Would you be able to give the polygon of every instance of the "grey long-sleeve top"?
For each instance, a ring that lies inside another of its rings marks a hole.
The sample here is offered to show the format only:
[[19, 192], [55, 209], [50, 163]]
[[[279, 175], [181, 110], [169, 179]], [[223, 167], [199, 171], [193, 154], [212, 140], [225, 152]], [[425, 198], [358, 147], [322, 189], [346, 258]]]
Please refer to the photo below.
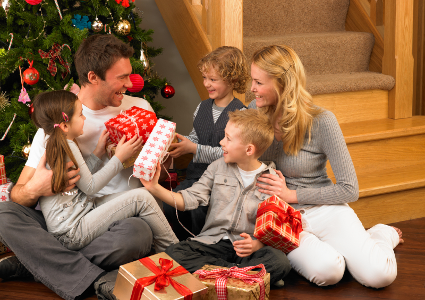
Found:
[[[311, 142], [308, 141], [308, 132], [306, 135], [303, 146], [297, 156], [291, 156], [286, 154], [283, 150], [283, 143], [275, 139], [272, 144], [260, 158], [263, 161], [273, 161], [276, 165], [276, 169], [280, 170], [285, 178], [288, 188], [297, 191], [297, 197], [299, 204], [290, 204], [296, 209], [305, 208], [312, 205], [329, 204], [339, 204], [353, 202], [357, 200], [359, 196], [359, 188], [356, 173], [340, 127], [333, 113], [329, 111], [323, 110], [313, 121], [311, 136]], [[336, 179], [335, 184], [331, 181], [327, 174], [326, 166], [327, 160], [329, 160]], [[252, 101], [248, 108], [256, 108], [255, 101]]]
[[93, 197], [89, 197], [95, 194], [105, 186], [119, 172], [123, 169], [122, 164], [118, 158], [114, 156], [103, 168], [97, 171], [103, 162], [93, 154], [85, 161], [78, 146], [72, 141], [68, 139], [68, 143], [80, 170], [79, 175], [81, 176], [74, 189], [69, 192], [46, 197], [42, 197], [39, 199], [42, 212], [45, 218], [48, 230], [52, 234], [57, 236], [65, 234], [75, 226], [83, 216], [87, 214], [93, 207]]

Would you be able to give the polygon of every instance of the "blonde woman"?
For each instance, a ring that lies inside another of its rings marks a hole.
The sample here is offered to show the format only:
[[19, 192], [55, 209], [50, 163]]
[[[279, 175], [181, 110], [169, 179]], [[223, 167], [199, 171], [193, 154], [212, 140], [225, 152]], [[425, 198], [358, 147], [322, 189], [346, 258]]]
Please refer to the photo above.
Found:
[[[401, 240], [401, 230], [385, 225], [379, 224], [366, 231], [355, 213], [346, 203], [357, 201], [359, 194], [358, 183], [354, 167], [340, 128], [334, 115], [330, 112], [313, 105], [311, 95], [305, 90], [306, 80], [304, 68], [297, 54], [290, 47], [274, 45], [262, 48], [254, 54], [251, 69], [252, 85], [251, 90], [255, 95], [255, 100], [250, 103], [249, 108], [257, 108], [269, 117], [275, 129], [275, 138], [272, 144], [260, 158], [264, 161], [274, 161], [277, 167], [278, 176], [269, 174], [260, 176], [258, 185], [260, 192], [278, 196], [301, 212], [304, 230], [300, 237], [300, 247], [288, 254], [288, 258], [293, 268], [310, 281], [320, 286], [336, 284], [342, 277], [346, 267], [356, 280], [365, 286], [379, 288], [387, 286], [393, 282], [397, 274], [397, 265], [393, 250]], [[336, 179], [335, 185], [327, 176], [326, 161], [329, 160]]]

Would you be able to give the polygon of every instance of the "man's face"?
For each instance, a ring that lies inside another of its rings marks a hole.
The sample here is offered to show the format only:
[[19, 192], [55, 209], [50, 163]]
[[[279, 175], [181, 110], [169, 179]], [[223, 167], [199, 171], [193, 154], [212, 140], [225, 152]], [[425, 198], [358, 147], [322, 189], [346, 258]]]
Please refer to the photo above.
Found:
[[109, 106], [118, 107], [121, 105], [123, 98], [123, 94], [127, 89], [132, 87], [133, 85], [129, 77], [131, 73], [132, 69], [129, 58], [120, 58], [106, 71], [105, 76], [105, 80], [100, 80], [100, 84], [97, 93], [96, 98], [96, 102], [104, 107]]

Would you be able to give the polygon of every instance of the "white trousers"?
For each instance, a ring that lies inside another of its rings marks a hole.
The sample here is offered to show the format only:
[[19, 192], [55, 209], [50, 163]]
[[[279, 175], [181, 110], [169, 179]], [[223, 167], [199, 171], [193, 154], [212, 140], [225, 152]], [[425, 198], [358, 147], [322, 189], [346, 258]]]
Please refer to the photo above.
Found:
[[361, 284], [369, 287], [378, 288], [388, 286], [395, 280], [397, 273], [397, 265], [393, 249], [399, 244], [399, 236], [395, 229], [387, 225], [379, 224], [366, 231], [354, 211], [346, 204], [340, 205], [324, 205], [316, 206], [302, 210], [303, 231], [300, 235], [300, 246], [287, 255], [293, 269], [310, 281], [320, 286], [325, 286], [335, 284], [340, 281], [343, 276], [346, 267], [355, 279]]

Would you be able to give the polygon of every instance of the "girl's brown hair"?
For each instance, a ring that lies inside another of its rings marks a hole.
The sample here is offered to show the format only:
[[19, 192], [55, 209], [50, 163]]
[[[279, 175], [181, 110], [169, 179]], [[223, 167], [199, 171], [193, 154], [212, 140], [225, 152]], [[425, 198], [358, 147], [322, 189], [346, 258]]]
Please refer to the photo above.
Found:
[[67, 171], [66, 167], [67, 155], [77, 168], [79, 168], [68, 144], [66, 136], [59, 126], [54, 126], [66, 121], [62, 113], [66, 114], [70, 121], [74, 114], [75, 102], [78, 98], [75, 94], [64, 90], [57, 91], [43, 92], [36, 96], [33, 103], [34, 111], [31, 117], [36, 126], [43, 129], [45, 134], [49, 135], [46, 145], [46, 159], [48, 164], [53, 172], [51, 185], [53, 193], [59, 193], [64, 191], [68, 185]]
[[199, 69], [202, 73], [207, 72], [211, 68], [215, 69], [219, 74], [223, 80], [233, 85], [233, 90], [241, 94], [246, 93], [246, 85], [250, 75], [248, 74], [245, 56], [238, 48], [229, 46], [222, 46], [209, 53], [199, 61], [198, 66]]
[[297, 155], [303, 145], [306, 133], [308, 132], [310, 142], [311, 136], [311, 131], [314, 117], [319, 114], [322, 110], [313, 104], [312, 97], [306, 90], [306, 77], [304, 68], [302, 63], [295, 51], [289, 47], [284, 45], [274, 45], [270, 46], [266, 46], [254, 53], [252, 61], [255, 65], [266, 72], [269, 76], [273, 78], [275, 89], [278, 95], [277, 105], [260, 108], [261, 111], [268, 115], [273, 125], [277, 122], [281, 133], [284, 135], [282, 137], [284, 152], [290, 155]]

